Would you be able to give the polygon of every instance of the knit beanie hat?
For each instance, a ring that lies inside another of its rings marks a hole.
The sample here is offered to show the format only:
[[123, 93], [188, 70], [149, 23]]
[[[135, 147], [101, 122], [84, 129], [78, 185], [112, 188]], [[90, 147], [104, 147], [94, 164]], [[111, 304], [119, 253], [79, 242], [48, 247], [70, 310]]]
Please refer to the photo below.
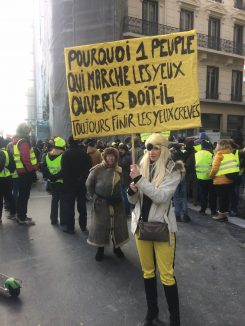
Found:
[[161, 134], [157, 133], [152, 133], [154, 134], [150, 135], [146, 141], [145, 145], [147, 146], [147, 144], [158, 145], [159, 145], [163, 146], [168, 147], [169, 143], [167, 138], [163, 137]]
[[212, 146], [211, 142], [204, 140], [201, 142], [201, 145], [202, 149], [208, 150], [212, 150]]
[[120, 143], [118, 147], [118, 149], [121, 149], [126, 151], [127, 152], [128, 151], [128, 147], [123, 143]]
[[54, 140], [54, 144], [55, 148], [62, 149], [64, 149], [66, 145], [66, 143], [64, 139], [60, 137], [56, 137]]

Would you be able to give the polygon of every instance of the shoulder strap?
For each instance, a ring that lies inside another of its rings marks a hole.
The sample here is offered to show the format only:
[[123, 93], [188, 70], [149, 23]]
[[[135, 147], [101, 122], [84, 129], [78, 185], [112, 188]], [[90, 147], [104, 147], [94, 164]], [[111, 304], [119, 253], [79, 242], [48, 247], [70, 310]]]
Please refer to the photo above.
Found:
[[169, 174], [171, 174], [171, 173], [175, 167], [176, 164], [175, 163], [172, 158], [169, 158], [166, 164], [166, 169]]
[[167, 212], [167, 216], [169, 216], [170, 209], [172, 201], [172, 197], [170, 200], [169, 206]]

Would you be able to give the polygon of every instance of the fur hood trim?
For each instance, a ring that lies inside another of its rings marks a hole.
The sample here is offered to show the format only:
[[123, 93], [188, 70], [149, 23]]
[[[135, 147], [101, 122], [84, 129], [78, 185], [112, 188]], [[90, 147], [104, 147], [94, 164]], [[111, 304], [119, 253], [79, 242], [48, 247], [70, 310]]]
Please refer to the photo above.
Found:
[[181, 174], [181, 178], [183, 179], [185, 175], [186, 172], [185, 167], [183, 161], [179, 160], [178, 159], [175, 163], [175, 170], [179, 171]]
[[106, 148], [102, 154], [102, 157], [104, 161], [107, 155], [114, 155], [116, 159], [116, 162], [118, 162], [119, 158], [119, 153], [117, 149], [112, 147], [107, 147], [109, 148]]

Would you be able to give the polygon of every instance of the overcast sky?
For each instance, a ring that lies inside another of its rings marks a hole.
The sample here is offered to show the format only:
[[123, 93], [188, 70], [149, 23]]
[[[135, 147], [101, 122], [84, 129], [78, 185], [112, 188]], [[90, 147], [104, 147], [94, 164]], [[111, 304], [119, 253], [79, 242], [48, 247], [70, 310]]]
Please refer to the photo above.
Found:
[[33, 42], [32, 37], [32, 17], [33, 13], [32, 0], [26, 0], [22, 1], [18, 0], [0, 1], [0, 87], [1, 100], [0, 111], [0, 133], [2, 129], [6, 133], [14, 134], [18, 123], [22, 122], [27, 118], [26, 103], [26, 91], [28, 87], [28, 82], [32, 77], [32, 54], [31, 56]]

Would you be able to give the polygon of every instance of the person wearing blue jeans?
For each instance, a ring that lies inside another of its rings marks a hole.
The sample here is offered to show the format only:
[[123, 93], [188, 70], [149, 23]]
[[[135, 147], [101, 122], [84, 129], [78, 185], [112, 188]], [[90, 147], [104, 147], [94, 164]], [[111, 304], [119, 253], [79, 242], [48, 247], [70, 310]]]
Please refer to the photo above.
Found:
[[173, 200], [176, 218], [177, 221], [180, 222], [185, 221], [183, 222], [188, 222], [190, 221], [190, 217], [188, 215], [188, 211], [187, 192], [187, 187], [185, 177], [179, 184], [177, 188], [173, 197]]

